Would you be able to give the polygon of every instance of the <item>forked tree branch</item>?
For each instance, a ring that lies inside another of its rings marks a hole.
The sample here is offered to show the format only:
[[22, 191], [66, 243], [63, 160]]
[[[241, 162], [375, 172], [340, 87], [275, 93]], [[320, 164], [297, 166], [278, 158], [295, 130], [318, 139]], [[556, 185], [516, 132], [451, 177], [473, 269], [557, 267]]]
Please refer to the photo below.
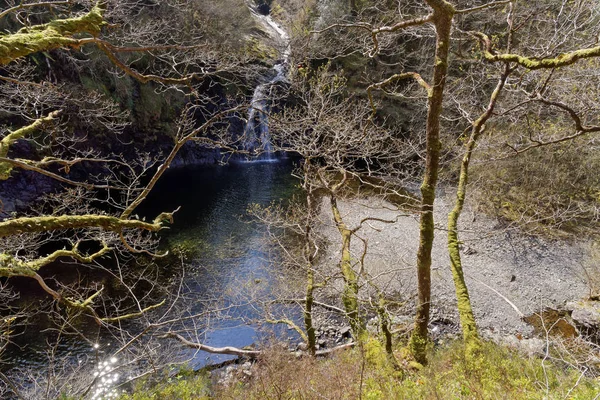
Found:
[[498, 54], [493, 48], [492, 40], [486, 34], [479, 32], [470, 32], [470, 34], [478, 39], [482, 45], [484, 59], [490, 62], [508, 62], [515, 63], [530, 70], [543, 69], [550, 69], [562, 67], [574, 64], [581, 59], [600, 57], [600, 46], [576, 50], [561, 54], [553, 58], [532, 58], [510, 53]]
[[578, 113], [573, 108], [562, 102], [550, 100], [547, 99], [538, 94], [536, 98], [530, 100], [527, 102], [540, 102], [549, 106], [555, 107], [567, 112], [575, 125], [575, 132], [569, 135], [559, 137], [555, 139], [543, 141], [539, 140], [531, 140], [535, 142], [525, 147], [519, 148], [507, 143], [506, 144], [513, 152], [512, 154], [502, 157], [493, 160], [500, 160], [524, 153], [535, 148], [561, 143], [572, 140], [589, 133], [600, 132], [600, 125], [596, 125], [588, 126], [584, 125]]
[[433, 21], [433, 14], [426, 15], [428, 16], [401, 21], [395, 24], [387, 26], [375, 27], [373, 25], [366, 23], [342, 24], [332, 24], [321, 30], [311, 31], [310, 34], [318, 34], [337, 28], [354, 28], [368, 31], [371, 35], [373, 43], [373, 47], [369, 52], [369, 57], [375, 56], [379, 50], [379, 46], [378, 35], [381, 33], [387, 33], [399, 31], [410, 27], [424, 24]]
[[384, 80], [378, 83], [372, 84], [367, 87], [367, 93], [369, 98], [369, 102], [374, 114], [376, 111], [376, 107], [372, 95], [372, 91], [376, 89], [379, 90], [383, 90], [387, 86], [398, 81], [406, 79], [413, 79], [422, 87], [427, 91], [428, 96], [431, 96], [432, 92], [432, 88], [421, 76], [421, 75], [415, 72], [405, 72], [407, 73], [395, 74]]

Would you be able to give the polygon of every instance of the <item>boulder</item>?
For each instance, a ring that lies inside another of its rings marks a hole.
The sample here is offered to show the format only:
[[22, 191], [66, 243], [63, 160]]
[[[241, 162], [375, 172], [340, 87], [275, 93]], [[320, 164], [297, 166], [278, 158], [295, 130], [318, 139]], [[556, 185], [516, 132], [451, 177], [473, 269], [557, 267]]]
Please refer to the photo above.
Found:
[[581, 327], [587, 329], [600, 329], [600, 302], [596, 301], [581, 301], [577, 302], [573, 302], [567, 303], [566, 307], [571, 313], [571, 317], [576, 324]]

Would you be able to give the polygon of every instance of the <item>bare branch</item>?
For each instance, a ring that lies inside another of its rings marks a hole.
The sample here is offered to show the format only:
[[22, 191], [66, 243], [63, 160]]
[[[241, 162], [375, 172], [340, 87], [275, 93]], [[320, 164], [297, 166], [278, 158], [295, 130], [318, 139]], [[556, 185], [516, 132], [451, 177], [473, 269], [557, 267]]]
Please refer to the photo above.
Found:
[[71, 4], [71, 0], [67, 0], [65, 1], [58, 1], [44, 2], [40, 2], [25, 4], [22, 3], [16, 6], [9, 8], [5, 10], [0, 13], [0, 19], [4, 18], [5, 16], [9, 14], [26, 8], [30, 8], [40, 6], [51, 6], [66, 5]]
[[512, 2], [514, 0], [503, 0], [505, 1], [501, 1], [493, 2], [465, 9], [457, 10], [456, 9], [455, 14], [464, 14], [473, 12], [481, 10], [495, 7], [508, 4]]
[[261, 351], [251, 350], [246, 350], [234, 347], [229, 346], [225, 347], [214, 347], [190, 341], [178, 334], [173, 332], [169, 332], [162, 337], [164, 338], [173, 338], [177, 340], [187, 347], [193, 348], [215, 354], [223, 354], [234, 355], [240, 357], [244, 357], [255, 358], [261, 355], [263, 353]]
[[574, 64], [581, 59], [600, 57], [600, 46], [577, 50], [561, 54], [553, 58], [541, 58], [543, 59], [530, 58], [515, 54], [508, 53], [504, 54], [497, 54], [493, 48], [491, 39], [483, 33], [479, 32], [470, 32], [474, 37], [478, 38], [483, 46], [483, 55], [486, 60], [492, 62], [513, 62], [530, 70], [543, 69], [548, 69], [562, 67]]

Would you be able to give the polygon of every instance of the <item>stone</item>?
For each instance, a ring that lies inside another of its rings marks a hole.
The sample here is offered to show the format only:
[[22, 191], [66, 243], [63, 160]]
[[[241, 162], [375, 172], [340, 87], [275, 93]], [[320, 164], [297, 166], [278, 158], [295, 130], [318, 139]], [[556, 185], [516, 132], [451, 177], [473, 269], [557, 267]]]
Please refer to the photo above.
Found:
[[344, 326], [339, 330], [339, 334], [343, 337], [345, 337], [350, 336], [351, 332], [351, 328], [348, 326]]
[[600, 302], [594, 301], [582, 301], [578, 302], [571, 302], [567, 304], [566, 308], [571, 311], [571, 317], [576, 324], [588, 329], [596, 329], [600, 328]]
[[306, 343], [302, 342], [297, 345], [297, 350], [303, 351], [307, 351], [308, 347], [308, 345]]

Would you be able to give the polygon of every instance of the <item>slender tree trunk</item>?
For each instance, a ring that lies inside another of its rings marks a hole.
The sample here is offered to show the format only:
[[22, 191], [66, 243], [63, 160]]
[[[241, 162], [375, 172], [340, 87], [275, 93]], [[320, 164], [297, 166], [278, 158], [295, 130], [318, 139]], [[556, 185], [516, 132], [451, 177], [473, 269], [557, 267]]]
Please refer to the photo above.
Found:
[[354, 335], [357, 341], [361, 340], [365, 329], [360, 319], [358, 297], [358, 276], [352, 267], [351, 253], [350, 250], [352, 232], [344, 222], [338, 207], [335, 195], [331, 193], [330, 200], [331, 208], [335, 222], [342, 239], [342, 254], [340, 262], [340, 268], [344, 281], [344, 287], [342, 299], [347, 316]]
[[428, 327], [430, 311], [431, 287], [431, 254], [434, 237], [434, 227], [433, 208], [438, 177], [440, 149], [440, 117], [443, 107], [443, 97], [448, 65], [451, 24], [454, 13], [454, 8], [449, 2], [437, 0], [426, 0], [433, 9], [433, 21], [436, 31], [436, 49], [432, 88], [429, 93], [426, 132], [426, 163], [424, 176], [421, 188], [422, 202], [420, 220], [420, 238], [417, 256], [418, 300], [414, 329], [410, 339], [409, 348], [416, 361], [420, 363], [426, 363], [426, 350], [428, 339]]
[[314, 262], [316, 247], [312, 233], [312, 227], [314, 220], [313, 216], [315, 212], [314, 208], [313, 195], [312, 191], [306, 180], [309, 176], [311, 164], [308, 158], [303, 164], [305, 181], [304, 188], [306, 193], [307, 215], [304, 228], [305, 240], [305, 256], [307, 263], [306, 299], [304, 313], [304, 322], [307, 338], [307, 344], [309, 353], [314, 356], [316, 353], [316, 337], [313, 323], [312, 314], [314, 299], [315, 279]]
[[463, 209], [468, 181], [468, 172], [470, 161], [478, 139], [485, 129], [485, 124], [491, 117], [499, 96], [511, 71], [509, 65], [507, 64], [492, 94], [487, 108], [472, 125], [471, 134], [465, 146], [465, 152], [462, 161], [454, 208], [448, 215], [448, 247], [451, 263], [451, 267], [455, 288], [459, 313], [467, 359], [473, 359], [480, 352], [480, 341], [467, 287], [464, 276], [459, 246], [458, 229], [458, 220]]
[[390, 327], [391, 327], [391, 323], [390, 319], [389, 314], [385, 308], [386, 302], [382, 293], [378, 289], [378, 297], [379, 297], [377, 309], [380, 324], [380, 328], [386, 352], [388, 359], [392, 365], [396, 368], [400, 367], [393, 352], [393, 339]]
[[308, 267], [307, 275], [306, 296], [304, 315], [304, 322], [308, 340], [307, 344], [309, 353], [314, 356], [316, 352], [316, 339], [315, 330], [313, 325], [312, 314], [312, 308], [314, 301], [313, 293], [314, 291], [314, 270], [311, 264]]

